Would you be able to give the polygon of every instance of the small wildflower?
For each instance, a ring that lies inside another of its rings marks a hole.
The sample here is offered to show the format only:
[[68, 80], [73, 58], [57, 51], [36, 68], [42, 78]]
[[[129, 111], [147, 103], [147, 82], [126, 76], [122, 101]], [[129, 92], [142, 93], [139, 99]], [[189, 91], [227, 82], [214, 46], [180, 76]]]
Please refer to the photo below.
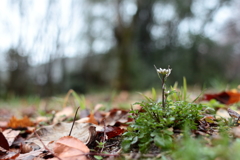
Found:
[[161, 68], [157, 69], [157, 72], [163, 75], [166, 75], [167, 77], [171, 74], [171, 70], [173, 69], [164, 69]]
[[169, 95], [170, 91], [165, 91], [165, 95]]

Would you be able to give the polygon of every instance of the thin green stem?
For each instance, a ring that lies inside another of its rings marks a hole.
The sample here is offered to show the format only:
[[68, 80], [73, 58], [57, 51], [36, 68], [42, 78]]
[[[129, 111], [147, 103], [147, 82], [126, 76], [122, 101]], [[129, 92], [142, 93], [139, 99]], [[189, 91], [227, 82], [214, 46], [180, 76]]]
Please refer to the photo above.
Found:
[[164, 96], [165, 92], [165, 79], [166, 75], [163, 75], [162, 82], [162, 106], [164, 110], [165, 108], [165, 94]]

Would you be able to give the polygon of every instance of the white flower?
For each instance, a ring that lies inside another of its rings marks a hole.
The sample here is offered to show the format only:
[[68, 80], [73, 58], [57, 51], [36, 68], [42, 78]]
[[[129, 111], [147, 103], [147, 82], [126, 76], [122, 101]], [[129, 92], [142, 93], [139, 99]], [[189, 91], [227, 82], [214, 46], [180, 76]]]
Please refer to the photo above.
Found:
[[165, 91], [165, 95], [169, 95], [170, 91]]
[[167, 77], [171, 74], [171, 70], [173, 69], [164, 69], [161, 68], [157, 69], [157, 72], [160, 74], [168, 76]]

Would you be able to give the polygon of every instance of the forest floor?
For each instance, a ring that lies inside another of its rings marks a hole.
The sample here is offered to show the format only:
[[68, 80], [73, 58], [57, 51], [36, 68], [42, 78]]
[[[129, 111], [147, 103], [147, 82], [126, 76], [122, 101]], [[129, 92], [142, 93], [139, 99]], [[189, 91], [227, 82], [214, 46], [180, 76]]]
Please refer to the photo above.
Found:
[[[132, 93], [124, 91], [121, 92], [97, 93], [83, 96], [76, 95], [74, 91], [66, 95], [41, 99], [37, 97], [19, 98], [14, 98], [10, 100], [0, 100], [0, 127], [2, 131], [0, 133], [0, 159], [79, 159], [79, 160], [88, 159], [180, 159], [188, 160], [193, 159], [237, 159], [239, 152], [236, 150], [240, 149], [240, 131], [238, 119], [240, 117], [238, 113], [239, 107], [238, 100], [233, 103], [227, 103], [234, 99], [240, 99], [238, 95], [234, 95], [235, 92], [225, 92], [223, 96], [228, 100], [225, 104], [218, 101], [205, 101], [203, 105], [207, 105], [214, 110], [214, 114], [204, 114], [202, 118], [197, 123], [197, 129], [189, 133], [188, 138], [185, 138], [184, 131], [173, 128], [169, 128], [173, 134], [171, 137], [176, 144], [167, 149], [157, 146], [153, 142], [149, 146], [148, 151], [143, 153], [139, 151], [140, 147], [133, 142], [138, 140], [131, 139], [131, 148], [129, 152], [124, 152], [121, 144], [123, 135], [128, 129], [128, 123], [134, 121], [129, 116], [129, 110], [141, 110], [142, 106], [134, 103], [143, 101], [144, 97], [140, 94], [136, 92]], [[188, 92], [188, 100], [191, 101], [200, 95], [201, 91], [194, 88]], [[153, 96], [151, 91], [145, 91], [144, 95], [151, 98]], [[215, 99], [222, 98], [222, 93], [215, 94]], [[227, 132], [221, 133], [221, 130], [227, 130]], [[212, 90], [208, 90], [207, 93], [212, 93]], [[157, 99], [161, 99], [160, 93]], [[203, 103], [199, 101], [196, 103]]]

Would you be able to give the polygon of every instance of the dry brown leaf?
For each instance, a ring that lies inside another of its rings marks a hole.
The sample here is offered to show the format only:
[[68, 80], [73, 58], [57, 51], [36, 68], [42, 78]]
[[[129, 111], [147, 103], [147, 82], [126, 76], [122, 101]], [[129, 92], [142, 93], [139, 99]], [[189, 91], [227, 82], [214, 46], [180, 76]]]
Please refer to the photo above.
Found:
[[20, 154], [17, 158], [18, 160], [27, 159], [27, 157], [31, 157], [34, 156], [35, 157], [41, 154], [41, 152], [42, 154], [45, 149], [39, 149], [41, 150], [32, 151], [28, 153], [22, 154]]
[[0, 128], [7, 128], [8, 126], [7, 127], [8, 122], [4, 121], [0, 121]]
[[65, 107], [64, 109], [56, 113], [54, 118], [53, 123], [57, 123], [62, 121], [66, 118], [72, 117], [74, 113], [74, 111], [72, 107]]
[[[129, 121], [129, 116], [128, 111], [119, 109], [113, 109], [111, 111], [110, 109], [108, 116], [107, 114], [104, 122], [105, 124], [106, 125], [114, 126], [118, 121], [120, 124], [125, 123]], [[102, 125], [103, 123], [103, 122], [101, 123]]]
[[[69, 135], [69, 133], [71, 129], [72, 123], [67, 123], [61, 122], [63, 123], [58, 123], [54, 125], [46, 126], [43, 127], [37, 130], [36, 132], [40, 137], [44, 144], [47, 145], [49, 142], [58, 140], [60, 138]], [[93, 124], [85, 123], [75, 123], [75, 124], [72, 131], [72, 136], [77, 138], [86, 144], [91, 140], [93, 135], [91, 135], [89, 130], [90, 126], [93, 126]], [[29, 139], [28, 138], [27, 142], [32, 142], [43, 148], [43, 146], [39, 139], [34, 135]]]
[[6, 138], [0, 130], [0, 152], [5, 152], [9, 150], [9, 146], [8, 142]]
[[229, 114], [232, 118], [239, 118], [240, 116], [237, 112], [229, 108], [227, 110]]
[[239, 138], [240, 138], [240, 127], [239, 126], [237, 127], [232, 128], [231, 133], [232, 133], [234, 137]]
[[34, 126], [34, 124], [29, 118], [25, 116], [25, 117], [21, 119], [17, 119], [17, 118], [13, 116], [9, 121], [8, 123], [8, 127], [16, 129], [17, 128], [24, 128], [32, 126]]
[[30, 146], [32, 145], [26, 144], [21, 144], [20, 151], [22, 154], [28, 153], [32, 151], [34, 149]]
[[98, 125], [98, 123], [96, 119], [95, 118], [93, 113], [92, 112], [89, 116], [88, 124], [89, 123], [90, 123]]
[[231, 118], [227, 111], [228, 110], [223, 109], [219, 109], [216, 113], [216, 118], [225, 118], [226, 119]]
[[44, 122], [48, 122], [51, 118], [50, 117], [40, 116], [36, 118], [35, 122], [37, 123]]
[[19, 156], [20, 152], [20, 150], [18, 149], [13, 149], [11, 150], [5, 154], [0, 156], [0, 160], [10, 160], [15, 159]]
[[9, 146], [11, 146], [14, 141], [19, 134], [20, 132], [20, 130], [16, 130], [8, 129], [6, 130], [5, 131], [4, 129], [3, 134], [6, 138], [8, 142]]
[[90, 118], [89, 117], [85, 117], [83, 118], [82, 118], [76, 121], [76, 123], [88, 123]]
[[55, 155], [62, 159], [67, 160], [65, 159], [72, 160], [70, 159], [81, 160], [87, 160], [87, 157], [84, 155], [90, 152], [89, 148], [81, 141], [78, 139], [74, 137], [68, 136], [66, 136], [61, 138], [55, 142], [54, 148], [53, 150]]

